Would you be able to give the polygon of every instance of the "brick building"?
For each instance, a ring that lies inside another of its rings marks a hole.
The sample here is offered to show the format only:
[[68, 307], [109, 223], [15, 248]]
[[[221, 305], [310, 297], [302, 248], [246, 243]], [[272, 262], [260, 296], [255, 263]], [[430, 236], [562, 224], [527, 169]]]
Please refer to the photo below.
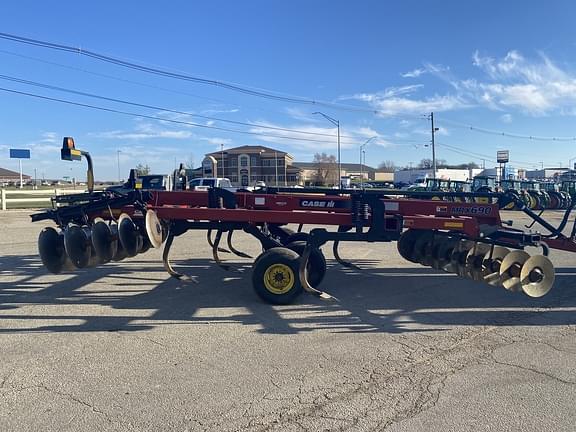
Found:
[[263, 181], [269, 186], [289, 186], [298, 184], [300, 169], [293, 165], [293, 157], [285, 152], [262, 146], [245, 145], [211, 153], [205, 155], [200, 169], [196, 170], [195, 174], [204, 177], [224, 177], [230, 179], [233, 186], [241, 187], [252, 186], [257, 182]]

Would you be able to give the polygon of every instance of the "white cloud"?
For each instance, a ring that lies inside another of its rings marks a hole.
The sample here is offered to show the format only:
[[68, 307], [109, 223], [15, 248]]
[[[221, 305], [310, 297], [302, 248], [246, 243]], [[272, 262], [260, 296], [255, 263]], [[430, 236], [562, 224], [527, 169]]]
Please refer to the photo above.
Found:
[[241, 110], [237, 108], [229, 109], [221, 108], [223, 109], [214, 108], [216, 109], [207, 109], [200, 112], [204, 115], [211, 115], [223, 113], [237, 113]]
[[424, 63], [423, 68], [416, 68], [408, 72], [402, 73], [400, 77], [407, 78], [417, 78], [425, 74], [430, 74], [439, 75], [445, 73], [450, 69], [446, 66], [429, 63]]
[[[348, 98], [367, 102], [383, 116], [401, 114], [424, 114], [433, 111], [438, 112], [455, 110], [469, 107], [470, 103], [460, 96], [456, 95], [436, 95], [419, 99], [415, 99], [404, 97], [399, 97], [393, 92], [388, 89], [384, 92], [369, 94], [366, 93], [349, 96]], [[405, 92], [413, 91], [413, 89], [404, 89]], [[408, 86], [412, 88], [417, 86]]]
[[208, 144], [218, 145], [222, 144], [227, 145], [231, 144], [232, 140], [227, 138], [209, 137], [201, 137], [197, 139], [210, 143]]
[[55, 132], [44, 132], [43, 134], [42, 132], [42, 137], [41, 142], [48, 143], [54, 143], [58, 142], [58, 134]]
[[417, 68], [413, 70], [405, 73], [403, 73], [400, 75], [404, 78], [416, 78], [425, 73], [426, 73], [426, 69], [421, 68]]
[[113, 131], [108, 131], [95, 133], [91, 133], [90, 136], [97, 138], [110, 139], [117, 139], [138, 140], [162, 138], [171, 139], [186, 139], [191, 137], [194, 135], [189, 131], [168, 131], [146, 132], [130, 132], [118, 130]]
[[576, 102], [576, 76], [561, 69], [542, 53], [538, 60], [527, 60], [519, 51], [511, 50], [501, 60], [481, 55], [476, 51], [473, 56], [473, 64], [486, 73], [490, 81], [480, 82], [471, 79], [465, 82], [468, 89], [473, 92], [479, 102], [493, 109], [515, 108], [532, 115], [545, 115], [555, 111], [564, 112], [571, 109]]
[[455, 77], [447, 66], [424, 63], [423, 66], [402, 74], [403, 77], [416, 78], [426, 74], [434, 75], [451, 87], [452, 91], [416, 97], [416, 93], [424, 93], [424, 87], [420, 84], [397, 87], [389, 87], [382, 91], [370, 93], [360, 93], [340, 98], [363, 101], [383, 115], [419, 114], [432, 111], [451, 111], [474, 107], [483, 107], [493, 110], [509, 111], [514, 109], [533, 116], [546, 115], [554, 112], [567, 115], [574, 115], [576, 102], [576, 75], [561, 68], [541, 52], [536, 59], [528, 59], [516, 50], [510, 50], [502, 59], [482, 55], [477, 51], [472, 54], [472, 62], [481, 75], [463, 79]]
[[500, 116], [500, 120], [504, 123], [511, 123], [512, 121], [512, 115], [507, 113]]
[[184, 139], [188, 139], [194, 136], [193, 132], [187, 129], [160, 128], [156, 125], [138, 120], [134, 129], [135, 130], [129, 131], [118, 130], [90, 133], [89, 136], [97, 138], [108, 139], [146, 140], [147, 139], [176, 139], [180, 140]]
[[[316, 135], [304, 134], [291, 131], [286, 131], [276, 130], [272, 132], [268, 129], [256, 127], [251, 128], [250, 132], [275, 136], [258, 136], [256, 139], [269, 143], [273, 143], [299, 150], [320, 151], [333, 150], [337, 141], [337, 128], [333, 128], [306, 124], [300, 124], [286, 125], [260, 121], [261, 125], [302, 131], [308, 133], [323, 134], [325, 135]], [[386, 147], [391, 143], [382, 135], [370, 127], [357, 127], [353, 128], [341, 127], [341, 138], [340, 142], [343, 149], [354, 148], [370, 138], [375, 137], [370, 143]]]

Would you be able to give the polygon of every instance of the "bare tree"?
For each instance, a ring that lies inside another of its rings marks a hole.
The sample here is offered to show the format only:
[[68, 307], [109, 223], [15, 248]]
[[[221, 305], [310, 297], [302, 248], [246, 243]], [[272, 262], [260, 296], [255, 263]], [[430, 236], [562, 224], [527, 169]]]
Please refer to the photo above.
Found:
[[184, 167], [187, 169], [194, 169], [196, 168], [195, 163], [195, 158], [193, 153], [191, 153], [189, 157], [184, 164]]
[[333, 185], [338, 184], [338, 169], [336, 156], [324, 153], [316, 153], [313, 159], [314, 167], [316, 171], [314, 175], [314, 180], [317, 185]]
[[138, 176], [142, 176], [147, 175], [150, 173], [150, 168], [147, 163], [146, 165], [139, 163], [136, 167], [135, 169]]
[[428, 158], [423, 158], [418, 165], [418, 168], [425, 169], [427, 169], [432, 168], [433, 164], [433, 160]]
[[397, 167], [394, 161], [388, 160], [382, 162], [378, 165], [378, 169], [382, 170], [391, 171], [391, 172], [395, 171]]

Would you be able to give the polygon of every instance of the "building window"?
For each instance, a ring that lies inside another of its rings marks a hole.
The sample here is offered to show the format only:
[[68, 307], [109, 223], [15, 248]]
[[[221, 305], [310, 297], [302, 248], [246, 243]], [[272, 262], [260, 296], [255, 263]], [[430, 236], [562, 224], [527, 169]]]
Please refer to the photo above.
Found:
[[232, 183], [237, 183], [238, 181], [238, 176], [236, 175], [233, 175], [229, 176], [229, 178]]
[[284, 166], [284, 160], [283, 158], [279, 158], [277, 161], [277, 165], [280, 166]]
[[241, 185], [245, 187], [248, 186], [249, 186], [249, 179], [248, 175], [242, 175], [241, 178]]
[[270, 159], [263, 159], [262, 162], [262, 166], [267, 167], [273, 166]]
[[278, 177], [280, 182], [284, 182], [284, 175], [279, 175]]
[[243, 167], [248, 167], [249, 157], [245, 155], [241, 155], [239, 159], [240, 159], [240, 166]]
[[256, 156], [251, 156], [250, 161], [251, 159], [251, 164], [252, 166], [256, 166], [258, 165], [258, 161]]
[[237, 166], [237, 159], [232, 157], [229, 161], [230, 167], [234, 167], [235, 169]]

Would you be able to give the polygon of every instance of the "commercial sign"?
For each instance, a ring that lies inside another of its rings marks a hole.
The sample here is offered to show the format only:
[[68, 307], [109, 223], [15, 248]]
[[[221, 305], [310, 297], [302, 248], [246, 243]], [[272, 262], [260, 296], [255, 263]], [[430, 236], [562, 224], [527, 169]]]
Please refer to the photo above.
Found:
[[26, 149], [10, 149], [10, 158], [25, 159], [30, 159], [30, 150]]
[[505, 163], [509, 162], [509, 152], [508, 150], [505, 150], [501, 151], [497, 151], [497, 162], [500, 163]]

